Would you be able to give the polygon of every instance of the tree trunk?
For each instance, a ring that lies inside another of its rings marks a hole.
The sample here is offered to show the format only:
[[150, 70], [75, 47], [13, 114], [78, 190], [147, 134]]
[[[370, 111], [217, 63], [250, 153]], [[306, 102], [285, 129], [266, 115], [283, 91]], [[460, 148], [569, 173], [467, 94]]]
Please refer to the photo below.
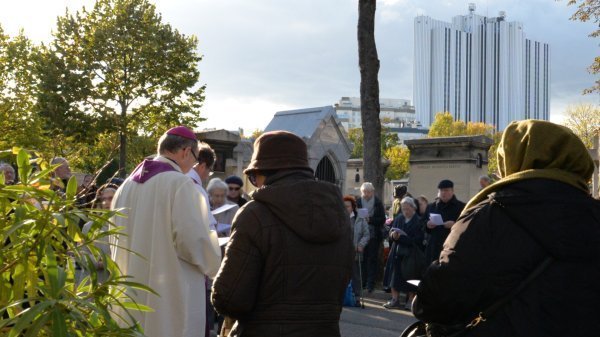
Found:
[[121, 103], [121, 114], [119, 124], [120, 151], [119, 152], [119, 165], [118, 176], [122, 178], [126, 178], [126, 162], [127, 156], [126, 158], [127, 140], [127, 108], [125, 104]]
[[374, 185], [376, 194], [382, 201], [384, 178], [384, 174], [381, 159], [381, 125], [379, 117], [380, 113], [379, 94], [378, 73], [380, 65], [378, 58], [375, 41], [374, 30], [376, 6], [376, 0], [359, 0], [358, 37], [358, 43], [359, 63], [361, 78], [360, 90], [362, 127], [364, 136], [363, 143], [363, 151], [364, 181], [369, 181]]

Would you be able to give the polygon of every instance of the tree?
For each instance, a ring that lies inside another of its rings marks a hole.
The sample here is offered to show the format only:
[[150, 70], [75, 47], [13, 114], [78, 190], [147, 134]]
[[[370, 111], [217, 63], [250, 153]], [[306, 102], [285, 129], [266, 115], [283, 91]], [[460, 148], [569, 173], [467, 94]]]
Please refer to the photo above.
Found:
[[[354, 145], [351, 155], [351, 158], [363, 158], [364, 154], [363, 150], [364, 134], [362, 128], [352, 128], [348, 130], [348, 138]], [[381, 153], [385, 154], [388, 149], [397, 145], [399, 141], [398, 137], [396, 133], [389, 132], [389, 128], [383, 127], [381, 128], [380, 143]]]
[[484, 135], [491, 137], [493, 136], [495, 130], [494, 126], [479, 122], [470, 122], [466, 123], [459, 120], [455, 121], [451, 114], [447, 112], [442, 113], [437, 113], [434, 120], [429, 129], [428, 136], [432, 138], [437, 137], [467, 136]]
[[17, 144], [23, 147], [31, 149], [40, 147], [44, 145], [42, 122], [32, 110], [35, 103], [34, 95], [37, 79], [34, 70], [35, 61], [38, 50], [21, 31], [15, 38], [4, 34], [0, 26], [0, 148], [4, 149], [13, 147]]
[[400, 179], [404, 177], [409, 171], [409, 162], [410, 152], [407, 146], [401, 145], [397, 145], [387, 149], [384, 153], [386, 158], [390, 161], [390, 165], [387, 170], [385, 175], [387, 179], [392, 180]]
[[360, 88], [362, 128], [364, 135], [364, 156], [363, 160], [364, 166], [364, 180], [372, 182], [375, 188], [377, 195], [381, 198], [383, 191], [384, 176], [383, 173], [383, 166], [381, 160], [381, 125], [379, 117], [380, 113], [378, 73], [380, 65], [378, 57], [374, 33], [376, 4], [376, 0], [359, 0], [359, 10], [357, 31], [359, 64], [361, 79]]
[[494, 175], [497, 171], [497, 159], [496, 157], [498, 145], [501, 139], [502, 132], [495, 132], [495, 126], [479, 122], [470, 122], [466, 123], [460, 120], [455, 121], [451, 114], [447, 112], [437, 113], [433, 122], [430, 127], [428, 135], [430, 138], [440, 137], [469, 136], [484, 135], [491, 138], [494, 142], [488, 151], [488, 172]]
[[[586, 22], [592, 19], [596, 26], [599, 27], [600, 19], [600, 0], [569, 0], [566, 5], [578, 5], [577, 10], [571, 17], [570, 19]], [[596, 56], [592, 64], [587, 70], [592, 74], [600, 74], [600, 56]], [[600, 80], [596, 80], [595, 84], [591, 87], [584, 90], [584, 94], [596, 92], [600, 92]], [[600, 28], [599, 28], [588, 35], [594, 39], [600, 36]]]
[[593, 140], [594, 136], [599, 135], [600, 129], [600, 106], [592, 104], [578, 104], [576, 105], [567, 107], [566, 114], [565, 126], [569, 127], [582, 141], [588, 148], [593, 148]]
[[84, 112], [93, 119], [91, 127], [98, 129], [99, 133], [108, 132], [119, 136], [119, 172], [124, 176], [127, 159], [128, 138], [138, 135], [158, 136], [171, 126], [179, 124], [196, 125], [200, 120], [199, 109], [204, 98], [204, 86], [196, 87], [199, 76], [197, 65], [201, 58], [196, 52], [197, 40], [194, 36], [187, 37], [163, 22], [154, 5], [145, 0], [98, 0], [90, 12], [84, 8], [72, 15], [68, 12], [57, 20], [57, 27], [50, 50], [55, 60], [62, 60], [63, 64], [59, 62], [57, 74], [68, 74], [68, 80], [79, 85], [72, 88], [74, 101], [66, 115]]

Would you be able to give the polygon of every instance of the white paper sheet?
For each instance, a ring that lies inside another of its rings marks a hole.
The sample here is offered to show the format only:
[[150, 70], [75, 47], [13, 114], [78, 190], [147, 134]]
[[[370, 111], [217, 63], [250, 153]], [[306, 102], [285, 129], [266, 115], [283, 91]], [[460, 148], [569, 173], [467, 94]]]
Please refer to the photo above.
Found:
[[430, 219], [434, 224], [439, 226], [444, 224], [443, 220], [440, 214], [432, 213], [430, 213]]
[[366, 208], [359, 208], [357, 209], [358, 213], [358, 217], [363, 218], [368, 218], [369, 216], [368, 209]]
[[420, 283], [420, 280], [410, 280], [406, 281], [410, 284], [411, 284], [418, 287]]
[[211, 211], [212, 214], [215, 215], [219, 214], [228, 210], [238, 205], [236, 204], [226, 204], [218, 208]]

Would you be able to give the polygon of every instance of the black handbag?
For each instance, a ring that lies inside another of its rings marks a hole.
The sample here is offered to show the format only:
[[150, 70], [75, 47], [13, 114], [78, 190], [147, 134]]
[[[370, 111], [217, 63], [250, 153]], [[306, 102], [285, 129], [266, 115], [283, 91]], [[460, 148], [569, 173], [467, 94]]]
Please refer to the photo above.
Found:
[[[543, 272], [554, 260], [553, 256], [548, 256], [515, 288], [506, 296], [500, 299], [484, 310], [480, 312], [469, 324], [459, 324], [450, 326], [437, 324], [431, 324], [420, 321], [415, 322], [407, 327], [399, 337], [459, 337], [466, 333], [478, 325], [483, 322], [515, 297], [519, 293], [531, 282]], [[491, 204], [499, 205], [513, 222], [523, 229], [542, 247], [543, 247], [527, 228], [518, 220], [499, 202], [492, 198]]]

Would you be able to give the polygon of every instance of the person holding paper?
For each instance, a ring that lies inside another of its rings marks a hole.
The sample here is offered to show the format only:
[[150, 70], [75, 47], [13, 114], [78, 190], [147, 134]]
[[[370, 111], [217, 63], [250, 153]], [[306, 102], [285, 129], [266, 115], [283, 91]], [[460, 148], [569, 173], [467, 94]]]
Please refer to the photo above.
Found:
[[[197, 163], [198, 142], [195, 133], [186, 127], [178, 126], [168, 130], [158, 141], [158, 156], [141, 162], [118, 189], [113, 198], [111, 209], [122, 209], [125, 216], [115, 216], [112, 222], [115, 226], [123, 228], [122, 234], [111, 237], [111, 249], [113, 258], [123, 275], [127, 275], [131, 281], [138, 282], [153, 289], [158, 295], [129, 288], [126, 295], [134, 301], [151, 308], [151, 312], [132, 311], [132, 315], [148, 337], [194, 337], [206, 330], [206, 293], [205, 278], [215, 276], [221, 261], [221, 253], [217, 237], [209, 228], [206, 205], [200, 193], [185, 174]], [[116, 314], [127, 317], [122, 308], [115, 308]]]
[[[400, 201], [401, 212], [392, 223], [392, 227], [389, 233], [389, 237], [392, 242], [388, 259], [386, 264], [383, 284], [391, 289], [392, 299], [383, 305], [387, 309], [402, 309], [410, 310], [410, 306], [416, 291], [416, 287], [408, 283], [401, 270], [401, 262], [404, 257], [408, 255], [409, 251], [412, 246], [416, 245], [422, 250], [425, 248], [422, 246], [424, 234], [420, 218], [416, 213], [417, 207], [414, 201], [411, 197], [405, 197]], [[407, 293], [407, 299], [405, 303], [400, 303], [399, 296], [400, 291]]]
[[369, 226], [370, 238], [363, 254], [365, 262], [362, 266], [363, 284], [363, 288], [366, 287], [369, 293], [373, 292], [376, 278], [380, 271], [379, 264], [379, 253], [383, 238], [383, 230], [386, 219], [384, 206], [380, 199], [375, 194], [375, 189], [371, 182], [365, 182], [360, 186], [361, 196], [357, 201], [357, 207], [366, 209], [368, 214], [367, 221]]
[[[229, 236], [230, 230], [230, 226], [232, 223], [235, 215], [239, 208], [239, 206], [231, 201], [227, 200], [228, 186], [225, 182], [218, 178], [212, 178], [207, 185], [207, 193], [208, 191], [212, 211], [217, 223], [218, 236], [224, 237]], [[218, 213], [214, 211], [226, 205], [230, 206], [222, 209], [224, 210]]]
[[[455, 221], [457, 220], [465, 205], [463, 202], [457, 199], [454, 193], [454, 183], [450, 180], [444, 179], [438, 183], [438, 197], [429, 205], [428, 210], [430, 218], [426, 225], [426, 230], [429, 235], [429, 239], [426, 249], [426, 261], [427, 265], [438, 259], [442, 249], [443, 243], [446, 239]], [[434, 218], [432, 221], [431, 217], [434, 214], [438, 214], [441, 219], [441, 223]]]

